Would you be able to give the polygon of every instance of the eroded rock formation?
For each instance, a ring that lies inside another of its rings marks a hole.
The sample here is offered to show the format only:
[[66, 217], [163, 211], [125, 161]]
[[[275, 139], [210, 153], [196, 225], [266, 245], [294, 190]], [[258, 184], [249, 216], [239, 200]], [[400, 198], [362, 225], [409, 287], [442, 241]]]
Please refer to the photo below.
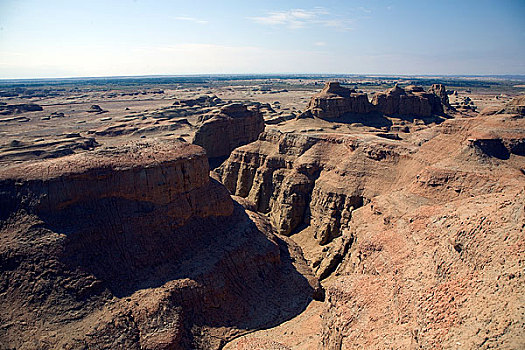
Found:
[[502, 108], [494, 107], [490, 108], [486, 108], [482, 113], [486, 115], [497, 114], [508, 114], [520, 116], [525, 116], [525, 95], [521, 95], [514, 98], [509, 102]]
[[343, 87], [337, 82], [327, 82], [319, 94], [314, 95], [311, 99], [307, 107], [307, 111], [301, 117], [306, 117], [310, 115], [324, 119], [334, 119], [348, 113], [355, 114], [362, 114], [369, 113], [372, 109], [372, 105], [369, 103], [367, 95], [363, 93], [358, 93], [354, 90]]
[[370, 103], [367, 94], [363, 93], [358, 93], [354, 90], [343, 87], [337, 82], [327, 82], [321, 92], [313, 96], [310, 101], [305, 112], [300, 115], [299, 118], [315, 117], [334, 120], [344, 116], [361, 115], [373, 112], [390, 115], [429, 117], [429, 116], [443, 114], [445, 108], [450, 108], [445, 86], [441, 84], [436, 84], [432, 85], [428, 92], [419, 86], [410, 85], [403, 89], [396, 84], [393, 88], [375, 94]]
[[313, 294], [315, 282], [297, 247], [274, 236], [262, 217], [248, 213], [232, 200], [225, 187], [208, 177], [208, 163], [204, 150], [197, 146], [174, 141], [133, 143], [117, 149], [111, 147], [42, 162], [24, 163], [3, 168], [0, 173], [0, 294], [1, 344], [8, 347], [49, 349], [54, 348], [217, 349], [227, 340], [251, 329], [270, 326], [288, 319], [304, 309]]
[[232, 150], [239, 146], [243, 145], [256, 140], [258, 136], [264, 129], [264, 120], [262, 115], [256, 107], [247, 108], [244, 104], [234, 103], [222, 107], [206, 114], [199, 118], [198, 129], [195, 134], [192, 143], [202, 146], [206, 150], [208, 157], [212, 158], [228, 156]]
[[[419, 116], [427, 117], [435, 114], [439, 114], [443, 113], [443, 101], [448, 98], [446, 95], [446, 91], [443, 85], [439, 84], [441, 87], [433, 85], [430, 92], [426, 92], [423, 88], [415, 86], [408, 86], [405, 90], [396, 84], [393, 88], [375, 94], [371, 102], [377, 110], [386, 115], [396, 115]], [[436, 91], [439, 95], [434, 94]]]
[[[470, 348], [520, 348], [523, 319], [520, 315], [524, 282], [522, 254], [525, 238], [523, 234], [525, 193], [523, 187], [525, 161], [522, 155], [508, 151], [505, 159], [488, 147], [480, 147], [487, 132], [492, 134], [492, 140], [524, 139], [524, 134], [515, 131], [518, 123], [511, 118], [496, 118], [489, 120], [477, 119], [451, 120], [437, 128], [438, 133], [405, 163], [396, 189], [373, 198], [370, 203], [354, 213], [351, 224], [355, 231], [349, 235], [354, 241], [346, 257], [335, 271], [336, 277], [327, 292], [329, 304], [323, 318], [325, 322], [321, 347], [325, 349], [356, 348], [428, 348], [445, 349], [457, 347]], [[501, 142], [497, 149], [506, 148]]]
[[[525, 139], [520, 118], [513, 115], [450, 119], [435, 127], [416, 133], [409, 140], [388, 140], [368, 135], [300, 135], [267, 131], [254, 143], [238, 148], [217, 171], [217, 175], [231, 192], [244, 197], [255, 209], [268, 214], [274, 226], [300, 244], [310, 264], [328, 288], [320, 349], [360, 348], [452, 348], [456, 346], [471, 348], [489, 347], [518, 348], [524, 323], [520, 310], [525, 290], [523, 269], [525, 209], [524, 175], [525, 161], [521, 146]], [[245, 340], [243, 349], [257, 343], [255, 336]]]
[[410, 145], [399, 146], [393, 141], [372, 136], [360, 138], [346, 135], [325, 135], [317, 136], [294, 134], [283, 134], [277, 131], [269, 131], [260, 135], [259, 140], [253, 143], [234, 150], [231, 156], [217, 171], [219, 177], [232, 194], [245, 197], [253, 203], [258, 211], [269, 214], [272, 222], [279, 233], [290, 234], [303, 225], [310, 225], [320, 244], [325, 244], [341, 234], [350, 221], [352, 211], [360, 207], [372, 197], [377, 195], [377, 189], [367, 186], [368, 183], [382, 183], [386, 189], [393, 180], [389, 169], [399, 161], [403, 155], [412, 152]]
[[0, 103], [0, 115], [5, 115], [16, 114], [20, 113], [38, 111], [42, 111], [43, 109], [40, 105], [32, 103], [18, 104], [9, 104], [1, 102]]
[[196, 98], [190, 99], [182, 99], [175, 102], [174, 101], [174, 105], [181, 105], [193, 107], [194, 106], [207, 107], [211, 107], [220, 105], [225, 103], [221, 100], [221, 99], [214, 95], [208, 96], [210, 95], [203, 95]]
[[429, 91], [439, 97], [443, 106], [450, 108], [450, 105], [447, 92], [445, 85], [441, 84], [433, 84], [430, 89]]
[[0, 163], [7, 162], [32, 160], [36, 159], [55, 158], [71, 154], [80, 151], [92, 150], [99, 145], [94, 138], [81, 136], [77, 133], [64, 135], [59, 138], [46, 140], [40, 139], [32, 142], [12, 140], [7, 144], [0, 146]]

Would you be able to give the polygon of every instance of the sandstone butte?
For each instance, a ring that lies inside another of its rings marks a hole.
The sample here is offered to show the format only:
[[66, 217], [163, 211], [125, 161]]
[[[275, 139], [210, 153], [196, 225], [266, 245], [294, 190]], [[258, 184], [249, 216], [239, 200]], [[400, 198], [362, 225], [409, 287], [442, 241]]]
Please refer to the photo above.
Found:
[[[109, 146], [52, 159], [12, 164], [0, 169], [0, 322], [0, 346], [21, 349], [87, 348], [136, 349], [471, 349], [477, 348], [522, 349], [524, 322], [525, 135], [522, 96], [502, 109], [488, 110], [474, 118], [458, 116], [408, 134], [401, 139], [389, 139], [369, 133], [304, 133], [262, 129], [259, 112], [239, 105], [225, 106], [204, 116], [194, 139], [204, 147], [176, 141], [136, 141], [117, 148]], [[436, 84], [427, 92], [418, 87], [394, 88], [369, 98], [330, 82], [310, 103], [304, 118], [334, 119], [347, 114], [442, 114], [449, 108], [445, 88]], [[205, 149], [210, 157], [229, 156], [222, 165], [210, 172]], [[319, 305], [298, 324], [295, 317], [310, 312], [310, 305]], [[263, 339], [263, 329], [269, 329], [270, 338]], [[286, 332], [270, 332], [284, 325]], [[307, 332], [313, 324], [318, 331]]]
[[336, 119], [348, 114], [365, 114], [373, 112], [389, 115], [396, 115], [425, 117], [442, 114], [444, 113], [444, 108], [450, 108], [445, 87], [441, 84], [433, 84], [428, 92], [421, 87], [412, 85], [405, 88], [400, 88], [397, 84], [392, 88], [374, 95], [370, 102], [366, 93], [359, 93], [355, 90], [343, 87], [337, 82], [328, 82], [320, 93], [313, 96], [310, 101], [305, 112], [299, 118], [304, 118], [312, 116], [324, 119]]

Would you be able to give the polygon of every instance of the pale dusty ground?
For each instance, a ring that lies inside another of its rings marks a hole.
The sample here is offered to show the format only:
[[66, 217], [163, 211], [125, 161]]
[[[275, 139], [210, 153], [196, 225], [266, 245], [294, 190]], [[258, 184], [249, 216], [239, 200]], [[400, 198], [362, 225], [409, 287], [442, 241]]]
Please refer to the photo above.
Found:
[[244, 350], [257, 349], [280, 350], [290, 349], [303, 350], [314, 350], [319, 349], [320, 343], [322, 315], [325, 303], [317, 301], [312, 301], [309, 305], [306, 310], [294, 318], [276, 327], [265, 330], [258, 331], [238, 338], [227, 344], [224, 348], [226, 350]]

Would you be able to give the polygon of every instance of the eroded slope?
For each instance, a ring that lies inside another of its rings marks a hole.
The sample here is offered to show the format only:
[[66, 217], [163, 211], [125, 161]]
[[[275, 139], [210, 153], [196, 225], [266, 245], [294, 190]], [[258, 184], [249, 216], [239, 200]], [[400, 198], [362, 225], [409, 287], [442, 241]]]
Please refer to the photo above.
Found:
[[[268, 131], [262, 134], [257, 142], [237, 149], [215, 173], [232, 193], [245, 197], [253, 208], [268, 215], [275, 227], [301, 245], [310, 264], [327, 288], [327, 306], [322, 315], [323, 331], [319, 347], [324, 349], [383, 348], [485, 348], [494, 347], [512, 349], [523, 346], [523, 333], [525, 221], [524, 206], [525, 161], [522, 149], [525, 138], [525, 129], [522, 115], [499, 115], [449, 119], [439, 125], [413, 133], [402, 140], [387, 140], [373, 135], [313, 134], [306, 135]], [[235, 343], [236, 349], [245, 349], [258, 342], [256, 334]], [[294, 347], [285, 336], [276, 336], [272, 349]]]
[[139, 142], [117, 149], [108, 148], [36, 163], [25, 163], [2, 169], [0, 185], [1, 211], [0, 220], [0, 266], [2, 270], [0, 283], [1, 323], [0, 337], [2, 346], [25, 349], [66, 347], [71, 348], [150, 348], [160, 349], [219, 348], [225, 341], [251, 330], [274, 325], [288, 319], [305, 308], [312, 296], [315, 282], [298, 249], [273, 235], [268, 226], [233, 201], [223, 186], [209, 178], [207, 157], [200, 147], [178, 142]]

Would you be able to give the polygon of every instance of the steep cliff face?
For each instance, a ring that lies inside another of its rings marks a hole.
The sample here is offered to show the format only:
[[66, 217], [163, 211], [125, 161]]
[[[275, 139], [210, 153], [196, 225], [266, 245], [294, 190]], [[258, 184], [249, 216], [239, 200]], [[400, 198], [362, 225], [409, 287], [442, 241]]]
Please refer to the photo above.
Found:
[[200, 117], [198, 128], [194, 136], [192, 143], [202, 146], [206, 150], [208, 157], [212, 158], [228, 156], [233, 149], [240, 146], [256, 140], [258, 135], [264, 130], [264, 120], [262, 115], [257, 108], [249, 108], [242, 104], [237, 103], [224, 106], [217, 110], [211, 112]]
[[[524, 324], [521, 313], [524, 291], [523, 257], [525, 244], [524, 179], [525, 159], [520, 150], [524, 137], [520, 116], [497, 116], [447, 120], [438, 126], [420, 131], [405, 140], [386, 140], [368, 135], [286, 134], [268, 130], [255, 142], [237, 149], [215, 173], [230, 191], [244, 197], [258, 210], [267, 214], [276, 228], [300, 244], [311, 266], [327, 288], [326, 309], [322, 316], [323, 328], [320, 349], [380, 348], [519, 348]], [[248, 349], [252, 338], [245, 338]]]
[[430, 92], [425, 92], [421, 87], [411, 86], [404, 89], [397, 85], [386, 91], [375, 94], [371, 102], [377, 110], [384, 114], [391, 115], [395, 115], [420, 116], [427, 117], [435, 114], [439, 114], [443, 113], [443, 108], [442, 101], [446, 96], [446, 90], [444, 96], [436, 95], [433, 90], [437, 89], [438, 94], [442, 94], [441, 90], [433, 86]]
[[405, 144], [398, 145], [392, 141], [369, 135], [353, 136], [332, 134], [318, 136], [294, 134], [283, 134], [277, 131], [269, 131], [262, 134], [256, 142], [236, 149], [225, 163], [215, 171], [218, 176], [232, 194], [245, 197], [252, 202], [258, 211], [269, 214], [271, 220], [278, 232], [287, 235], [306, 225], [312, 226], [316, 238], [322, 246], [340, 234], [348, 225], [353, 210], [357, 209], [378, 193], [376, 186], [379, 182], [387, 189], [395, 179], [389, 169], [412, 151], [412, 146]]
[[198, 146], [181, 143], [142, 142], [130, 144], [119, 149], [109, 148], [31, 164], [23, 163], [2, 169], [0, 176], [0, 288], [1, 318], [0, 343], [8, 347], [23, 348], [98, 348], [163, 349], [220, 348], [225, 341], [250, 330], [280, 323], [301, 311], [312, 297], [316, 283], [298, 248], [272, 234], [270, 227], [256, 214], [247, 212], [232, 200], [225, 187], [208, 177], [208, 162], [204, 151]]
[[429, 90], [429, 92], [439, 97], [443, 106], [449, 108], [451, 107], [449, 101], [448, 96], [445, 85], [441, 84], [433, 84]]
[[[298, 118], [316, 117], [335, 121], [342, 117], [358, 117], [373, 112], [387, 115], [428, 117], [445, 113], [443, 108], [450, 108], [445, 86], [441, 84], [433, 84], [427, 93], [422, 87], [410, 85], [403, 89], [396, 84], [393, 88], [375, 94], [370, 102], [366, 93], [358, 93], [354, 90], [343, 87], [337, 82], [327, 82], [321, 92], [312, 97], [305, 111]], [[377, 119], [378, 115], [369, 115], [368, 118]]]
[[369, 103], [367, 95], [363, 93], [358, 93], [354, 90], [342, 87], [338, 82], [328, 82], [319, 94], [314, 95], [311, 99], [307, 107], [306, 116], [309, 115], [324, 119], [330, 119], [337, 118], [347, 113], [356, 114], [362, 114], [369, 113], [372, 109], [372, 105]]
[[[181, 225], [189, 218], [195, 215], [203, 217], [212, 216], [226, 216], [232, 214], [233, 206], [222, 186], [209, 181], [208, 166], [204, 152], [200, 147], [187, 145], [176, 141], [172, 150], [161, 144], [149, 143], [137, 143], [121, 149], [112, 148], [84, 154], [50, 160], [45, 163], [39, 162], [4, 168], [0, 174], [2, 182], [2, 209], [10, 212], [26, 205], [37, 212], [44, 213], [55, 211], [94, 199], [117, 198], [132, 202], [145, 202], [163, 209], [171, 219]], [[196, 200], [205, 193], [210, 193], [210, 201], [204, 202]]]

